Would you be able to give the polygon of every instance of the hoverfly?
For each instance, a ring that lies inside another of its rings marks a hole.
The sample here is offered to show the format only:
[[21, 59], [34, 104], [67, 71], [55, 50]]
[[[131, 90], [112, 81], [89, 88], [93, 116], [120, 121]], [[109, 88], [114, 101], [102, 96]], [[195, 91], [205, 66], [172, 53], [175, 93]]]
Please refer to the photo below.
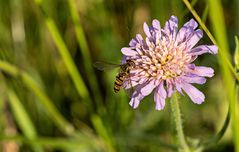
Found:
[[115, 64], [103, 62], [95, 62], [94, 65], [97, 69], [104, 71], [119, 67], [120, 68], [120, 72], [117, 74], [116, 79], [114, 83], [114, 92], [117, 93], [119, 92], [121, 87], [122, 87], [123, 83], [126, 78], [129, 78], [129, 81], [132, 89], [132, 85], [130, 77], [130, 70], [135, 67], [135, 63], [131, 60], [126, 60], [126, 63], [122, 64]]

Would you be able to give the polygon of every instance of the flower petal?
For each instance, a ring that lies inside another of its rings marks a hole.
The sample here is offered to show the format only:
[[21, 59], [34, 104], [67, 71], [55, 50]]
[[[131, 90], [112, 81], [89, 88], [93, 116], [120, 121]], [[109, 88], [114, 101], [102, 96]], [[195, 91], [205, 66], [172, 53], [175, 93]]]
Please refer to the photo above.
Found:
[[186, 83], [185, 82], [182, 86], [182, 88], [194, 103], [201, 104], [203, 102], [204, 102], [205, 97], [203, 93], [196, 88], [190, 84]]
[[132, 80], [130, 81], [131, 80], [126, 80], [125, 82], [124, 80], [122, 87], [126, 90], [131, 89], [131, 88], [136, 86], [137, 84], [138, 86], [138, 82]]
[[143, 86], [142, 87], [140, 90], [140, 93], [145, 96], [149, 95], [153, 90], [156, 86], [155, 85], [155, 81], [151, 80], [153, 81], [151, 81], [148, 83], [147, 83]]
[[168, 97], [172, 97], [170, 96], [172, 95], [174, 91], [173, 82], [169, 80], [167, 82], [166, 80], [167, 88], [167, 93]]
[[157, 20], [155, 18], [152, 22], [153, 28], [160, 32], [161, 32], [160, 22]]
[[188, 28], [194, 29], [193, 30], [197, 28], [198, 24], [194, 19], [192, 19], [190, 20], [183, 25], [183, 27]]
[[183, 26], [179, 31], [177, 35], [176, 41], [179, 43], [181, 43], [187, 39], [188, 37], [194, 30], [198, 26], [197, 22], [193, 19], [191, 19], [191, 20], [184, 24]]
[[133, 107], [135, 110], [139, 105], [140, 101], [145, 97], [137, 91], [136, 90], [133, 94], [131, 99], [129, 103], [131, 107]]
[[147, 37], [151, 37], [150, 29], [148, 25], [146, 24], [148, 23], [144, 23], [143, 27], [144, 29], [144, 31], [147, 36]]
[[137, 86], [137, 87], [133, 93], [132, 96], [130, 103], [129, 103], [134, 109], [138, 107], [140, 102], [143, 98], [151, 93], [154, 88], [155, 88], [154, 81], [149, 81], [151, 82], [147, 82]]
[[190, 53], [193, 55], [197, 56], [205, 53], [217, 54], [218, 48], [216, 45], [201, 45], [196, 47], [192, 49], [191, 49]]
[[167, 33], [169, 33], [172, 37], [174, 40], [176, 37], [176, 36], [178, 29], [178, 20], [176, 16], [171, 16], [169, 20], [169, 21], [166, 22], [164, 29], [166, 32]]
[[187, 48], [190, 49], [195, 46], [198, 42], [203, 36], [203, 32], [199, 29], [197, 30], [194, 32], [193, 32], [192, 36], [188, 39], [187, 44]]
[[136, 34], [136, 39], [139, 44], [143, 45], [143, 38], [140, 34]]
[[214, 70], [212, 68], [203, 66], [195, 66], [194, 68], [189, 70], [188, 72], [192, 74], [194, 74], [198, 76], [205, 77], [212, 77], [214, 74]]
[[139, 53], [127, 47], [123, 47], [121, 50], [122, 53], [127, 56], [134, 56], [138, 54]]
[[156, 105], [155, 108], [157, 110], [162, 110], [164, 108], [165, 104], [165, 99], [167, 95], [167, 94], [164, 88], [163, 81], [158, 85], [160, 86], [156, 87], [154, 95], [154, 100]]
[[182, 76], [182, 78], [184, 81], [185, 82], [189, 83], [204, 84], [206, 82], [206, 78], [193, 75], [194, 76]]
[[175, 87], [178, 92], [183, 95], [184, 95], [182, 91], [182, 87], [181, 80], [180, 79], [182, 78], [177, 78], [175, 81]]
[[138, 43], [136, 39], [132, 39], [129, 43], [129, 46], [132, 47], [136, 47], [137, 43]]

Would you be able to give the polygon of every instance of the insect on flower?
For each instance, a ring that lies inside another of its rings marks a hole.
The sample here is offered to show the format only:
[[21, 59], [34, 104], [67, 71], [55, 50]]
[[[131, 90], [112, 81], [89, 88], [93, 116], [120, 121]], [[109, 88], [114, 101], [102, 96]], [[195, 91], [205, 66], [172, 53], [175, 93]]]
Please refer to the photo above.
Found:
[[133, 61], [131, 60], [126, 60], [126, 62], [122, 64], [115, 64], [103, 62], [96, 62], [94, 65], [96, 68], [103, 71], [108, 70], [119, 67], [120, 68], [120, 72], [117, 74], [116, 79], [114, 83], [114, 92], [117, 93], [119, 92], [121, 87], [122, 87], [124, 81], [126, 80], [131, 83], [130, 75], [130, 71], [135, 65]]
[[134, 68], [130, 71], [131, 79], [131, 86], [124, 82], [123, 86], [124, 90], [133, 87], [135, 88], [129, 103], [133, 108], [137, 108], [144, 97], [147, 96], [154, 91], [155, 110], [160, 110], [164, 108], [166, 98], [171, 96], [175, 90], [182, 94], [186, 93], [194, 103], [201, 104], [205, 99], [204, 94], [192, 85], [192, 83], [203, 84], [207, 81], [205, 77], [211, 77], [215, 74], [212, 68], [201, 66], [197, 66], [192, 63], [198, 56], [207, 53], [216, 54], [218, 49], [216, 45], [201, 45], [194, 47], [203, 36], [203, 32], [199, 29], [196, 29], [198, 25], [197, 22], [192, 19], [184, 24], [182, 28], [178, 31], [178, 20], [176, 16], [171, 16], [162, 29], [158, 20], [152, 20], [152, 26], [149, 26], [144, 22], [144, 31], [146, 35], [145, 39], [138, 33], [135, 38], [130, 41], [129, 46], [121, 49], [123, 56], [122, 62], [129, 60], [134, 61]]

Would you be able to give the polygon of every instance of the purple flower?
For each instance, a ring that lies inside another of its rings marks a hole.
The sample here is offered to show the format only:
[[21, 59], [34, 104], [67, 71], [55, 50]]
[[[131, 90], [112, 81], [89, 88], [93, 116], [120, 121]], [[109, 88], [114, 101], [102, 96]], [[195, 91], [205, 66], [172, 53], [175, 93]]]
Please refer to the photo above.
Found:
[[201, 104], [205, 98], [204, 94], [192, 85], [192, 83], [203, 84], [207, 81], [205, 77], [211, 77], [214, 75], [214, 71], [211, 67], [197, 66], [192, 63], [199, 55], [206, 53], [216, 54], [218, 49], [216, 45], [201, 45], [194, 47], [203, 36], [203, 32], [199, 29], [196, 29], [198, 25], [196, 21], [192, 19], [183, 25], [183, 26], [178, 32], [178, 19], [173, 15], [162, 29], [158, 20], [152, 20], [152, 26], [149, 26], [144, 22], [144, 31], [146, 35], [145, 39], [138, 33], [135, 38], [130, 41], [129, 46], [121, 49], [121, 52], [124, 54], [122, 62], [124, 63], [128, 60], [132, 60], [136, 65], [130, 71], [131, 86], [126, 80], [123, 85], [124, 89], [128, 89], [133, 86], [135, 89], [133, 93], [129, 104], [134, 108], [138, 107], [141, 100], [152, 92], [154, 92], [154, 98], [156, 111], [164, 108], [166, 98], [171, 96], [176, 89], [179, 93], [183, 94], [183, 90], [195, 104]]

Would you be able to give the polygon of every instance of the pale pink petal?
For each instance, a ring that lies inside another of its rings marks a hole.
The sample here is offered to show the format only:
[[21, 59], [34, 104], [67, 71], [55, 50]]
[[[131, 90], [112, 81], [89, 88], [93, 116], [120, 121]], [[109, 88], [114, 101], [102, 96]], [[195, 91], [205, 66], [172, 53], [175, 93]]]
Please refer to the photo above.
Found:
[[136, 34], [136, 38], [137, 42], [141, 45], [143, 45], [143, 38], [140, 34]]
[[193, 29], [193, 30], [197, 28], [198, 24], [194, 19], [192, 19], [190, 20], [183, 25], [183, 27]]
[[138, 43], [136, 39], [132, 39], [129, 43], [129, 46], [132, 47], [136, 47], [137, 43]]
[[131, 107], [133, 107], [135, 109], [138, 107], [140, 102], [144, 97], [143, 95], [136, 91], [135, 91], [132, 96], [133, 96], [130, 101], [129, 103]]
[[157, 32], [160, 32], [161, 28], [160, 26], [160, 22], [158, 20], [154, 19], [152, 22], [153, 28], [157, 30]]
[[198, 76], [205, 77], [212, 77], [214, 74], [214, 70], [212, 68], [203, 66], [195, 66], [194, 68], [189, 70], [189, 73], [194, 74]]
[[160, 86], [156, 87], [154, 95], [154, 100], [156, 105], [155, 108], [157, 110], [161, 110], [163, 109], [165, 105], [165, 101], [167, 94], [164, 88], [163, 81], [158, 85]]
[[131, 80], [132, 81], [127, 80], [126, 82], [125, 80], [122, 87], [126, 90], [127, 90], [131, 88], [136, 86], [137, 84], [138, 86], [138, 82]]
[[156, 86], [155, 85], [155, 81], [153, 80], [151, 81], [144, 86], [140, 89], [140, 93], [145, 96], [149, 95], [153, 90]]
[[176, 38], [176, 36], [178, 29], [178, 20], [176, 16], [171, 16], [169, 20], [170, 21], [167, 21], [165, 25], [164, 30], [171, 35], [174, 40]]
[[186, 83], [185, 82], [182, 86], [182, 88], [194, 103], [201, 104], [203, 102], [204, 102], [205, 97], [203, 93], [196, 88], [190, 84]]
[[184, 76], [180, 77], [182, 78], [184, 82], [190, 83], [203, 84], [206, 82], [206, 78], [197, 76], [193, 75], [195, 76]]
[[170, 96], [172, 95], [174, 91], [174, 86], [173, 88], [174, 85], [172, 81], [171, 80], [167, 80], [169, 81], [166, 81], [167, 89], [167, 93], [168, 97], [172, 97]]
[[189, 39], [188, 37], [187, 44], [187, 48], [190, 49], [195, 46], [198, 42], [203, 36], [203, 32], [199, 29], [194, 32], [193, 33], [191, 37]]
[[145, 82], [144, 84], [138, 85], [134, 92], [133, 92], [131, 100], [129, 104], [134, 108], [137, 108], [141, 100], [146, 96], [150, 94], [155, 87], [154, 82], [155, 81], [150, 81], [152, 82]]
[[[178, 80], [176, 80], [175, 83], [175, 87], [178, 92], [183, 95], [184, 95], [182, 91], [182, 85], [180, 81]], [[179, 79], [179, 78], [178, 77], [178, 79]]]
[[127, 47], [123, 47], [121, 50], [122, 53], [127, 56], [134, 56], [138, 55], [138, 52], [135, 51]]
[[196, 47], [192, 49], [191, 48], [190, 54], [195, 55], [193, 56], [197, 56], [205, 53], [217, 54], [218, 48], [216, 45], [201, 45]]
[[191, 20], [184, 24], [183, 26], [179, 31], [177, 35], [177, 39], [176, 37], [177, 42], [181, 43], [185, 41], [188, 37], [194, 30], [198, 26], [197, 21], [196, 23], [194, 19], [191, 19]]
[[143, 27], [144, 29], [144, 31], [147, 36], [147, 37], [151, 37], [150, 29], [149, 28], [147, 24], [148, 23], [144, 23]]

